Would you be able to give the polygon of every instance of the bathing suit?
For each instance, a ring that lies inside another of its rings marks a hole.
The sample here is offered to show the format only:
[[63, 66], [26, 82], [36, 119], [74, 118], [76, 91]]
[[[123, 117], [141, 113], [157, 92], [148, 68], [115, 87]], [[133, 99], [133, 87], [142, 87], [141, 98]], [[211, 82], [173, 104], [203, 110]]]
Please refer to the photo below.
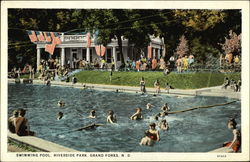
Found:
[[[232, 146], [232, 150], [233, 148], [234, 152], [238, 152], [239, 148], [240, 148], [241, 144], [240, 140], [236, 140]], [[228, 143], [224, 144], [224, 147], [229, 147], [230, 146], [232, 142], [226, 142]]]
[[[236, 140], [231, 147], [232, 148], [234, 152], [238, 152], [239, 149], [241, 145], [241, 138], [240, 131], [235, 129], [234, 131], [237, 131], [235, 132], [237, 135], [237, 139]], [[229, 147], [232, 143], [232, 141], [228, 142], [222, 145], [225, 147]]]
[[150, 133], [149, 131], [149, 138], [155, 141], [157, 140], [157, 135], [154, 133]]

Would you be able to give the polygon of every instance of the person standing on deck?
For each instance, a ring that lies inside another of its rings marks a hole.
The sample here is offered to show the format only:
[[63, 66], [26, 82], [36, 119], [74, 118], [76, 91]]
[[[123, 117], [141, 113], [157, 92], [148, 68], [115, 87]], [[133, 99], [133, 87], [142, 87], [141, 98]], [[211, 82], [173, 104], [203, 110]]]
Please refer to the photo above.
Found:
[[156, 93], [159, 94], [160, 92], [160, 81], [159, 83], [158, 79], [154, 82], [154, 86], [156, 89]]
[[142, 77], [140, 83], [140, 85], [141, 89], [140, 89], [142, 93], [142, 94], [146, 93], [145, 84], [144, 77]]

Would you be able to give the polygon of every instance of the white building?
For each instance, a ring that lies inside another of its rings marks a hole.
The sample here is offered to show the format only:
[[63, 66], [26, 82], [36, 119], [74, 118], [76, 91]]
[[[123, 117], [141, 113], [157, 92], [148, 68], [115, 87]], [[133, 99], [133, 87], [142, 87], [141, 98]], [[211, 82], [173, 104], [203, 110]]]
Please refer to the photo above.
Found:
[[[60, 50], [60, 62], [62, 66], [66, 65], [69, 61], [70, 63], [70, 67], [73, 68], [73, 62], [74, 58], [85, 60], [89, 62], [91, 62], [96, 58], [101, 58], [96, 53], [95, 49], [94, 38], [91, 38], [91, 45], [88, 49], [87, 46], [87, 39], [86, 35], [66, 35], [62, 34], [60, 37], [62, 43], [58, 45], [56, 45], [56, 48]], [[111, 43], [107, 44], [105, 55], [103, 56], [107, 63], [111, 63], [112, 56], [114, 59], [115, 65], [115, 69], [117, 69], [121, 64], [121, 59], [119, 56], [118, 40], [112, 39]], [[155, 37], [151, 36], [151, 41], [150, 45], [152, 48], [152, 57], [154, 58], [160, 59], [161, 56], [164, 56], [165, 51], [164, 50], [164, 44], [163, 39], [158, 38], [160, 37]], [[122, 44], [123, 48], [122, 48], [125, 61], [126, 61], [128, 57], [132, 60], [138, 60], [140, 56], [139, 55], [135, 53], [136, 49], [133, 45], [129, 44], [127, 39], [123, 39]], [[44, 50], [46, 42], [36, 42], [37, 54], [37, 68], [40, 64], [41, 56], [41, 51]], [[147, 50], [146, 50], [142, 52], [147, 59]]]

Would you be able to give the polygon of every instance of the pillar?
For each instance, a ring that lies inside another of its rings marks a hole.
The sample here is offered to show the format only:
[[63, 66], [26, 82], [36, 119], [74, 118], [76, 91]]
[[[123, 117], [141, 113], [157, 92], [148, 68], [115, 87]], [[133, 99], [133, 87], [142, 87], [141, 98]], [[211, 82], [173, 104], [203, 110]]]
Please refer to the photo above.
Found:
[[[153, 49], [153, 57], [154, 59], [156, 55], [156, 51], [154, 47]], [[157, 59], [157, 58], [156, 57], [156, 59]]]
[[70, 53], [70, 68], [73, 68], [73, 54], [71, 50]]
[[89, 64], [90, 62], [90, 48], [88, 46], [86, 53], [86, 60], [87, 58], [86, 62], [87, 60]]
[[117, 60], [116, 51], [116, 47], [115, 46], [111, 47], [113, 48], [113, 52], [111, 53], [113, 53], [113, 57], [114, 61], [115, 71], [117, 70]]
[[38, 73], [39, 66], [40, 66], [41, 52], [41, 48], [37, 48], [37, 69], [36, 69]]
[[65, 48], [61, 48], [61, 65], [62, 67], [65, 66]]

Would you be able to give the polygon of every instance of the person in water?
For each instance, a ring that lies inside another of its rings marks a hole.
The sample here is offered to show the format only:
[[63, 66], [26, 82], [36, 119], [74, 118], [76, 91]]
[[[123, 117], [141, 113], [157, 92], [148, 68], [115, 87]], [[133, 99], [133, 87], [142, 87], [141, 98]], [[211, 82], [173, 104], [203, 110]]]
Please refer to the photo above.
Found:
[[231, 129], [235, 128], [237, 124], [234, 118], [232, 118], [228, 120], [227, 126], [230, 130]]
[[223, 145], [223, 147], [228, 147], [226, 148], [232, 149], [232, 151], [236, 153], [240, 149], [241, 145], [241, 134], [239, 130], [237, 128], [236, 130], [236, 125], [233, 125], [232, 131], [233, 135], [233, 140], [229, 142], [225, 142]]
[[65, 106], [65, 102], [61, 100], [59, 100], [57, 105], [61, 107]]
[[138, 144], [142, 145], [151, 146], [155, 143], [154, 142], [150, 137], [151, 133], [148, 132], [150, 131], [145, 131], [145, 137], [142, 138], [140, 143]]
[[152, 141], [160, 141], [160, 136], [158, 130], [156, 128], [156, 124], [155, 123], [151, 123], [149, 126], [149, 128], [148, 132], [150, 133], [150, 137]]
[[154, 106], [152, 104], [148, 103], [147, 102], [146, 109], [150, 109]]
[[168, 130], [169, 128], [167, 121], [165, 119], [163, 120], [159, 123], [159, 128], [162, 130]]
[[107, 120], [108, 123], [116, 123], [116, 116], [115, 116], [113, 111], [111, 109], [108, 113]]
[[170, 108], [166, 102], [161, 108], [162, 111], [166, 112], [170, 111]]
[[17, 133], [15, 132], [16, 122], [16, 118], [17, 118], [19, 114], [18, 110], [14, 110], [13, 112], [13, 116], [11, 116], [8, 120], [8, 128], [11, 133]]
[[146, 93], [145, 83], [144, 78], [145, 77], [142, 77], [140, 83], [141, 89], [140, 89], [142, 93], [142, 94]]
[[142, 109], [140, 108], [136, 108], [136, 113], [135, 113], [129, 118], [132, 120], [139, 120], [143, 118], [141, 113], [142, 111]]
[[15, 122], [16, 128], [15, 126], [15, 131], [18, 136], [26, 136], [30, 135], [33, 136], [35, 134], [32, 130], [31, 132], [29, 126], [28, 121], [29, 120], [24, 117], [26, 113], [26, 110], [22, 109], [19, 110], [19, 115], [16, 119], [16, 124]]
[[96, 113], [95, 115], [96, 111], [95, 110], [91, 110], [90, 113], [89, 118], [96, 118]]
[[63, 115], [62, 111], [61, 113], [60, 111], [57, 115], [57, 120], [58, 120], [62, 119]]

